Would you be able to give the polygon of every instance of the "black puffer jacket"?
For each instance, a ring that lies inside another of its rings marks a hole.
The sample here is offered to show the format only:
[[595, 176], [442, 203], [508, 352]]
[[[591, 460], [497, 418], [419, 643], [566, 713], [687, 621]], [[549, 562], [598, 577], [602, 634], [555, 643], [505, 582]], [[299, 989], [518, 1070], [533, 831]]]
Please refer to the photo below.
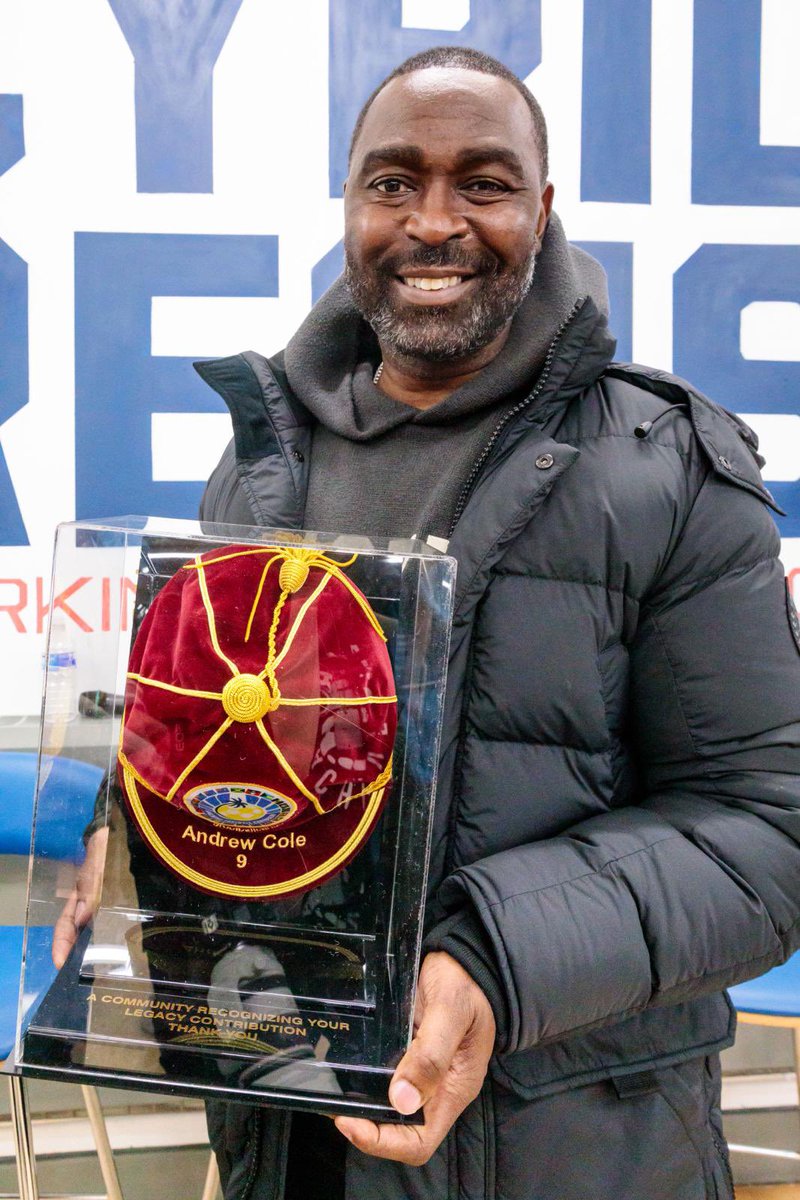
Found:
[[[427, 946], [446, 948], [463, 962], [490, 996], [498, 1021], [498, 1045], [485, 1086], [427, 1168], [414, 1169], [351, 1155], [348, 1197], [432, 1200], [561, 1200], [581, 1196], [655, 1200], [654, 1174], [637, 1176], [649, 1154], [671, 1200], [730, 1195], [715, 1119], [713, 1052], [731, 1042], [733, 1022], [723, 988], [781, 962], [800, 942], [800, 637], [790, 621], [776, 534], [749, 430], [677, 378], [612, 362], [604, 322], [587, 300], [562, 335], [530, 403], [518, 406], [477, 466], [449, 544], [459, 573], [435, 829]], [[206, 520], [243, 519], [269, 526], [302, 527], [311, 418], [287, 392], [279, 364], [248, 353], [197, 368], [231, 406], [236, 440], [210, 481], [201, 513]], [[289, 1116], [233, 1105], [212, 1122], [230, 1197], [278, 1198]], [[599, 1112], [608, 1113], [607, 1128], [585, 1129]]]

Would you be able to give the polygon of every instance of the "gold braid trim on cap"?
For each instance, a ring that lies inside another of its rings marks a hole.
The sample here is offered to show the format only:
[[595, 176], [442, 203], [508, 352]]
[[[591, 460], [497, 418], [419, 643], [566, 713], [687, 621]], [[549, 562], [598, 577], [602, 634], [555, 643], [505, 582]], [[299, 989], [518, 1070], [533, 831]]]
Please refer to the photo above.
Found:
[[153, 679], [148, 678], [133, 672], [128, 672], [126, 677], [137, 683], [174, 693], [195, 698], [209, 699], [222, 702], [223, 693], [184, 688]]
[[210, 599], [204, 566], [199, 556], [197, 555], [196, 562], [198, 573], [198, 582], [205, 611], [210, 638], [215, 652], [220, 659], [227, 664], [232, 674], [237, 676], [240, 672], [237, 666], [222, 650], [218, 640], [214, 611]]
[[327, 860], [317, 867], [294, 878], [273, 885], [253, 886], [237, 885], [221, 881], [202, 874], [184, 864], [166, 845], [155, 830], [146, 813], [138, 794], [135, 778], [126, 767], [123, 772], [126, 791], [137, 823], [143, 835], [160, 859], [182, 877], [192, 883], [215, 893], [245, 898], [261, 898], [281, 895], [287, 892], [305, 888], [334, 872], [339, 865], [345, 862], [365, 838], [382, 800], [383, 790], [373, 793], [356, 828], [344, 844]]
[[250, 614], [245, 633], [245, 642], [249, 641], [252, 626], [261, 596], [263, 588], [269, 568], [277, 559], [280, 556], [276, 554], [271, 557], [264, 566]]
[[167, 800], [171, 801], [186, 778], [205, 757], [216, 743], [233, 723], [233, 717], [227, 717], [224, 721], [212, 735], [201, 749], [184, 769], [175, 781], [167, 794]]
[[377, 790], [382, 790], [391, 782], [393, 769], [393, 755], [391, 755], [384, 770], [377, 776], [375, 780], [360, 791], [346, 797], [341, 800], [326, 812], [332, 812], [337, 808], [353, 800], [358, 799], [371, 794]]
[[382, 628], [368, 602], [344, 573], [342, 569], [351, 566], [358, 558], [356, 552], [344, 562], [338, 562], [320, 550], [298, 547], [271, 547], [255, 548], [223, 555], [203, 561], [198, 554], [193, 563], [184, 564], [183, 569], [203, 571], [206, 567], [239, 557], [267, 553], [274, 555], [264, 568], [246, 633], [245, 640], [249, 640], [249, 632], [267, 572], [272, 562], [279, 558], [284, 560], [279, 578], [281, 589], [291, 593], [298, 591], [306, 580], [310, 568], [315, 566], [329, 572], [345, 586], [359, 605], [370, 624], [383, 641], [387, 640]]
[[281, 751], [268, 733], [262, 721], [258, 720], [255, 724], [259, 734], [293, 784], [312, 804], [319, 815], [325, 815], [325, 811], [321, 805], [317, 796], [305, 786]]
[[290, 649], [306, 615], [333, 577], [329, 575], [323, 575], [315, 590], [304, 602], [296, 616], [294, 622], [284, 640], [283, 646], [272, 663], [272, 668], [276, 669], [280, 665]]
[[361, 706], [375, 704], [389, 704], [397, 701], [397, 694], [385, 696], [343, 697], [330, 696], [307, 698], [293, 698], [281, 697], [281, 706], [294, 707], [300, 707], [315, 706], [332, 708]]

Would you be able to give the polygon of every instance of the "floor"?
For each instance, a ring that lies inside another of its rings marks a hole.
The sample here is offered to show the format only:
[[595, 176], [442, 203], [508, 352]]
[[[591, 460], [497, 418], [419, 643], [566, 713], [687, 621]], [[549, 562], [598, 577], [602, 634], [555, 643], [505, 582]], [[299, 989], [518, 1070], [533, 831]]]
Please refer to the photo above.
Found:
[[[207, 1151], [199, 1148], [168, 1152], [130, 1152], [116, 1156], [125, 1200], [147, 1200], [167, 1194], [164, 1181], [169, 1180], [168, 1192], [178, 1200], [198, 1200], [202, 1193], [208, 1161]], [[93, 1156], [78, 1156], [67, 1159], [45, 1159], [39, 1165], [39, 1182], [42, 1193], [59, 1192], [79, 1186], [95, 1193], [102, 1193], [102, 1181]], [[800, 1200], [800, 1184], [755, 1187], [737, 1187], [736, 1200]], [[15, 1190], [16, 1178], [11, 1162], [0, 1165], [0, 1193]]]
[[[133, 1151], [115, 1155], [124, 1200], [152, 1200], [156, 1197], [170, 1197], [174, 1200], [201, 1200], [208, 1164], [208, 1150], [195, 1148], [166, 1151]], [[99, 1196], [104, 1192], [102, 1178], [94, 1155], [76, 1155], [62, 1158], [44, 1158], [37, 1163], [37, 1176], [41, 1195], [79, 1191]], [[10, 1161], [0, 1164], [0, 1194], [16, 1193], [17, 1181], [15, 1167]]]
[[[114, 1152], [124, 1200], [201, 1200], [209, 1162], [209, 1153], [205, 1115], [199, 1102], [130, 1091], [102, 1088], [99, 1094]], [[28, 1101], [37, 1118], [33, 1129], [39, 1187], [41, 1195], [75, 1193], [99, 1196], [104, 1190], [81, 1095], [75, 1084], [35, 1080], [27, 1080]], [[0, 1197], [16, 1193], [16, 1173], [8, 1111], [8, 1094], [5, 1080], [0, 1077]]]
[[800, 1200], [800, 1186], [789, 1186], [779, 1185], [771, 1187], [737, 1188], [736, 1193], [737, 1200]]
[[[170, 1200], [200, 1200], [209, 1163], [204, 1116], [197, 1106], [188, 1103], [184, 1110], [167, 1116], [166, 1112], [108, 1112], [108, 1124], [125, 1200], [151, 1200], [169, 1195]], [[96, 1156], [89, 1152], [90, 1137], [83, 1118], [64, 1119], [62, 1115], [56, 1120], [41, 1118], [34, 1131], [38, 1155], [38, 1175], [41, 1194], [73, 1192], [98, 1195], [103, 1189]], [[769, 1185], [755, 1183], [752, 1169], [776, 1171], [765, 1178], [781, 1178], [780, 1167], [792, 1168], [796, 1179], [796, 1163], [784, 1164], [734, 1155], [734, 1171], [739, 1180], [736, 1192], [737, 1200], [800, 1200], [800, 1183]], [[0, 1196], [14, 1192], [16, 1180], [7, 1121], [0, 1121]], [[104, 1108], [108, 1111], [115, 1101], [142, 1099], [134, 1094], [112, 1092], [103, 1088]], [[47, 1086], [31, 1080], [35, 1098], [40, 1102]], [[787, 1146], [790, 1132], [789, 1127], [775, 1140]], [[69, 1085], [51, 1084], [52, 1090], [75, 1091]], [[795, 1131], [796, 1109], [785, 1115], [791, 1119], [791, 1131]], [[64, 1098], [56, 1092], [54, 1099], [64, 1106]], [[762, 1136], [753, 1139], [762, 1145], [766, 1139]]]

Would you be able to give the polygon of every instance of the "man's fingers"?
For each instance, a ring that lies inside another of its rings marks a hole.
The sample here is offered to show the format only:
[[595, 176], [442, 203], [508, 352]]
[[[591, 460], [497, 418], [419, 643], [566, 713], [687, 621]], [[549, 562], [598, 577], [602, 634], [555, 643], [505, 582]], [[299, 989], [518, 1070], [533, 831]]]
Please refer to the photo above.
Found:
[[63, 966], [77, 939], [77, 930], [75, 918], [75, 913], [78, 900], [77, 890], [74, 890], [69, 897], [61, 914], [55, 923], [51, 953], [54, 965], [59, 969]]
[[463, 1107], [458, 1097], [442, 1089], [425, 1106], [425, 1125], [409, 1125], [377, 1124], [371, 1120], [336, 1116], [335, 1123], [337, 1128], [358, 1150], [376, 1157], [400, 1161], [413, 1166], [420, 1166], [427, 1163], [447, 1134]]
[[93, 916], [99, 905], [109, 830], [105, 827], [95, 832], [89, 842], [85, 860], [78, 874], [76, 884], [78, 896], [77, 923], [81, 927]]
[[63, 966], [77, 939], [79, 930], [91, 920], [98, 908], [103, 869], [109, 833], [108, 827], [96, 831], [89, 840], [83, 865], [78, 873], [75, 886], [66, 902], [63, 910], [55, 925], [51, 953], [54, 965], [59, 969]]
[[100, 902], [100, 890], [96, 875], [79, 875], [76, 888], [78, 895], [78, 903], [76, 907], [76, 919], [78, 925], [85, 925], [94, 915]]
[[[80, 878], [76, 887], [71, 893], [54, 927], [51, 955], [55, 966], [59, 969], [63, 966], [77, 939], [79, 930], [92, 918], [96, 908], [89, 891], [81, 888]], [[83, 895], [89, 896], [88, 901]]]
[[56, 968], [60, 970], [66, 961], [75, 943], [77, 937], [74, 925], [67, 927], [62, 915], [55, 927], [51, 952], [52, 960]]
[[425, 957], [420, 973], [416, 1007], [419, 1023], [409, 1049], [396, 1068], [389, 1089], [389, 1101], [398, 1112], [409, 1116], [424, 1105], [426, 1123], [421, 1126], [384, 1124], [344, 1116], [336, 1118], [336, 1127], [361, 1151], [376, 1157], [398, 1160], [417, 1167], [428, 1162], [466, 1106], [478, 1095], [495, 1040], [495, 1022], [487, 998], [461, 966], [445, 952], [435, 952]]
[[411, 1165], [421, 1165], [429, 1159], [431, 1151], [425, 1144], [422, 1134], [424, 1127], [377, 1124], [367, 1119], [336, 1117], [335, 1124], [338, 1130], [359, 1150], [371, 1156], [405, 1162]]
[[424, 1014], [410, 1047], [395, 1071], [389, 1091], [389, 1099], [397, 1111], [405, 1115], [413, 1114], [433, 1095], [446, 1076], [454, 1057], [465, 1037], [472, 1017], [457, 1005], [428, 1002], [425, 1006]]
[[79, 873], [76, 883], [76, 887], [79, 899], [79, 904], [83, 906], [82, 911], [86, 910], [89, 916], [96, 911], [99, 903], [102, 880], [102, 874], [94, 867], [87, 870], [85, 866]]

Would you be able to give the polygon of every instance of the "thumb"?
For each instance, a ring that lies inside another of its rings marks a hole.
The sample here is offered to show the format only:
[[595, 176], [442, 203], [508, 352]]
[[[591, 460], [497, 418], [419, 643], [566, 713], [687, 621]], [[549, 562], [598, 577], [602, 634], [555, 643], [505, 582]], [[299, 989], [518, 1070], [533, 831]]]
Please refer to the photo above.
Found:
[[403, 1115], [411, 1115], [431, 1098], [443, 1081], [469, 1028], [472, 1019], [459, 1006], [428, 998], [422, 1019], [409, 1049], [396, 1068], [389, 1090], [389, 1099], [395, 1109]]

